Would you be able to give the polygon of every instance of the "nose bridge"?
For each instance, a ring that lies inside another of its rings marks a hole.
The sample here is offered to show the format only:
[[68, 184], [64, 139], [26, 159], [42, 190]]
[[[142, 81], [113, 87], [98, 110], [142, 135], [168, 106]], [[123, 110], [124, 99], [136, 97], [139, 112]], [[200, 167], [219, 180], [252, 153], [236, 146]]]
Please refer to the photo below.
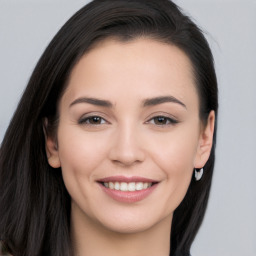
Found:
[[141, 136], [139, 127], [135, 124], [126, 120], [128, 121], [121, 123], [123, 124], [119, 124], [113, 136], [114, 136], [112, 143], [110, 152], [110, 156], [111, 160], [120, 163], [124, 165], [131, 165], [137, 162], [141, 162], [144, 160], [145, 154], [142, 145], [141, 140]]

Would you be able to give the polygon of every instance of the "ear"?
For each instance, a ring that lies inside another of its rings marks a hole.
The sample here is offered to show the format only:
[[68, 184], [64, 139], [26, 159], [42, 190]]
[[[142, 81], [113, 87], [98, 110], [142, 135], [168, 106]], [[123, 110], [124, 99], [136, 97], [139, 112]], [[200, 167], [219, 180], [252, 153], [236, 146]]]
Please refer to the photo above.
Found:
[[57, 141], [53, 135], [48, 133], [48, 121], [46, 118], [44, 121], [44, 125], [43, 130], [44, 128], [45, 142], [45, 146], [48, 162], [50, 166], [54, 168], [58, 168], [61, 166], [59, 156]]
[[213, 138], [215, 122], [215, 112], [213, 111], [211, 111], [208, 116], [208, 118], [206, 126], [203, 126], [201, 130], [198, 147], [197, 149], [197, 153], [195, 161], [194, 167], [199, 169], [203, 167], [205, 167], [204, 166], [208, 160], [211, 152], [213, 142]]

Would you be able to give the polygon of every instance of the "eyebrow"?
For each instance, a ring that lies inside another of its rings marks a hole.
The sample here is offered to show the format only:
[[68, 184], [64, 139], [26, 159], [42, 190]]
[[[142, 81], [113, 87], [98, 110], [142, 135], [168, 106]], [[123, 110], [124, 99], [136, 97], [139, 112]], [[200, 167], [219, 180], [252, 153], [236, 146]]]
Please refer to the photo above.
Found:
[[150, 106], [154, 106], [160, 104], [169, 102], [174, 103], [176, 103], [184, 107], [185, 108], [187, 108], [185, 104], [176, 98], [172, 96], [162, 96], [158, 97], [147, 99], [144, 100], [143, 105], [145, 107]]
[[82, 97], [83, 98], [79, 98], [73, 101], [70, 105], [70, 107], [76, 104], [81, 103], [87, 103], [97, 106], [112, 108], [113, 106], [113, 105], [110, 101], [99, 99], [94, 98]]
[[[186, 108], [186, 105], [182, 102], [176, 98], [172, 96], [160, 96], [158, 97], [146, 99], [143, 102], [143, 107], [153, 106], [169, 102], [178, 104]], [[109, 108], [113, 108], [113, 104], [109, 101], [95, 98], [86, 97], [82, 97], [73, 101], [70, 105], [70, 107], [71, 107], [76, 104], [81, 103], [88, 103], [97, 106], [105, 107]]]

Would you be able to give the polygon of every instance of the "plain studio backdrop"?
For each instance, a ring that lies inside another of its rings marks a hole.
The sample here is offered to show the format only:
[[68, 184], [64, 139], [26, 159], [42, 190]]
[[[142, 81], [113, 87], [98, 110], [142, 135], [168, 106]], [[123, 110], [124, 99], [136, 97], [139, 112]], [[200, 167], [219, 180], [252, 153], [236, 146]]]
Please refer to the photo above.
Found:
[[[211, 194], [206, 215], [202, 226], [192, 248], [192, 256], [256, 256], [256, 169], [255, 165], [256, 153], [256, 0], [176, 0], [175, 2], [190, 15], [205, 32], [214, 54], [219, 85], [220, 106], [217, 145], [217, 158]], [[81, 0], [0, 0], [0, 142], [1, 142], [9, 122], [36, 63], [49, 42], [55, 34], [68, 18], [89, 1]]]

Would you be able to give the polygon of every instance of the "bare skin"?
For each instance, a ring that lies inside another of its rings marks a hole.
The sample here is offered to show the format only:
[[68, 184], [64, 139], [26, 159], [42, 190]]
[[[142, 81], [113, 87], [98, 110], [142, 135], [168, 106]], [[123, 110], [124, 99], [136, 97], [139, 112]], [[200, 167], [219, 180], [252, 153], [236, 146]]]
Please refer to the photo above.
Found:
[[[202, 168], [210, 156], [214, 126], [214, 111], [210, 112], [207, 124], [203, 125], [199, 117], [199, 102], [190, 61], [184, 53], [176, 47], [145, 38], [140, 38], [126, 43], [110, 39], [103, 42], [84, 55], [72, 71], [68, 86], [60, 102], [59, 111], [60, 117], [56, 140], [48, 136], [46, 144], [49, 164], [53, 167], [61, 167], [65, 185], [71, 197], [71, 234], [76, 256], [156, 256], [168, 256], [170, 251], [170, 233], [173, 213], [184, 197], [190, 183], [194, 168]], [[118, 176], [125, 180], [130, 179], [154, 180], [152, 184], [145, 182], [149, 193], [139, 199], [127, 201], [130, 192], [115, 193], [106, 186], [110, 186], [109, 180]], [[103, 179], [109, 179], [103, 184]]]

